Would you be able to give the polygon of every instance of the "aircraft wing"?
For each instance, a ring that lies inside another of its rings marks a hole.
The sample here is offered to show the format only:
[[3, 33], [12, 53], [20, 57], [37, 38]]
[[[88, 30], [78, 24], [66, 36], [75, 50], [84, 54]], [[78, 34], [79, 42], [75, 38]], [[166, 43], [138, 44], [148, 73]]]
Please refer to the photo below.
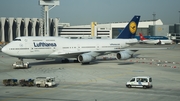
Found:
[[141, 50], [161, 50], [162, 49], [162, 50], [166, 49], [170, 49], [169, 48], [127, 48], [130, 50], [138, 50], [136, 51]]
[[61, 52], [55, 52], [51, 54], [50, 55], [50, 56], [55, 57], [55, 56], [59, 57], [70, 58], [77, 58], [79, 55], [84, 54], [88, 54], [94, 57], [98, 56], [105, 55], [112, 53], [117, 53], [121, 51], [124, 51], [129, 50], [133, 52], [139, 51], [136, 49], [120, 49], [118, 50], [105, 50], [101, 51], [103, 50], [89, 51], [77, 51], [79, 52], [75, 51], [74, 52], [72, 51], [68, 51], [61, 53], [63, 52], [59, 53]]
[[139, 42], [127, 42], [126, 44], [130, 45], [131, 46], [136, 45], [134, 44], [139, 44]]
[[65, 51], [67, 52], [55, 52], [51, 54], [50, 55], [50, 56], [55, 57], [55, 56], [59, 57], [70, 58], [77, 58], [78, 56], [78, 55], [86, 53], [89, 53], [91, 51], [77, 51], [79, 52], [75, 51], [77, 52], [69, 51]]

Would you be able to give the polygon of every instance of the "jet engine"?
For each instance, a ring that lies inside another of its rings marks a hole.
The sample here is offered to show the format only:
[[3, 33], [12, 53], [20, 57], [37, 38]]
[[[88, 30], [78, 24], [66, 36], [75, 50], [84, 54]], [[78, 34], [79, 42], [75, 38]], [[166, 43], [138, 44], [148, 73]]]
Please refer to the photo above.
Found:
[[123, 52], [119, 52], [116, 54], [116, 58], [119, 60], [122, 59], [123, 60], [128, 59], [133, 55], [132, 52], [126, 51], [121, 51]]
[[81, 63], [86, 63], [90, 62], [94, 59], [91, 55], [87, 54], [82, 54], [78, 56], [78, 61]]

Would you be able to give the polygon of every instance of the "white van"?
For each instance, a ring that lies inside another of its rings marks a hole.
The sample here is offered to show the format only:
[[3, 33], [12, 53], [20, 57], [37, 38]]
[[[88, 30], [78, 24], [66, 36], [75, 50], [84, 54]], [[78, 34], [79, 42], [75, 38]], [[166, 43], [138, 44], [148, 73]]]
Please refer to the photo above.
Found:
[[152, 82], [152, 78], [147, 76], [140, 76], [136, 77], [132, 77], [132, 79], [126, 83], [126, 87], [130, 88], [133, 87], [139, 87], [148, 88], [152, 88], [153, 87]]

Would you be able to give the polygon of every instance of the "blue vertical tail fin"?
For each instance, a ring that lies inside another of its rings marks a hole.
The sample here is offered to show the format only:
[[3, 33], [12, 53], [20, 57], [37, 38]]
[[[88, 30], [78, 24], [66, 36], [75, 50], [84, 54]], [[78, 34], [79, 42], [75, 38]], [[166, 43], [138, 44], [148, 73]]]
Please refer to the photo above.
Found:
[[137, 29], [140, 18], [140, 16], [135, 15], [125, 28], [121, 31], [123, 32], [119, 32], [121, 33], [116, 37], [118, 38], [125, 39], [134, 38], [136, 34]]

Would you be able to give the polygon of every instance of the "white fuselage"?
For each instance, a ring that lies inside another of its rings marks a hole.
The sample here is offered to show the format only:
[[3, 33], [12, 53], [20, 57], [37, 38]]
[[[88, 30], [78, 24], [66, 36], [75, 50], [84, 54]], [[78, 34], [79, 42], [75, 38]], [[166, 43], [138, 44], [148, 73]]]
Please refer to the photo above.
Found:
[[156, 44], [160, 41], [158, 40], [149, 40], [145, 39], [147, 40], [141, 40], [140, 43], [152, 44]]
[[113, 52], [120, 51], [120, 50], [129, 46], [130, 45], [125, 43], [135, 43], [138, 41], [135, 39], [69, 39], [57, 37], [20, 37], [18, 38], [17, 38], [12, 42], [3, 47], [2, 51], [8, 55], [20, 58], [34, 59], [53, 58], [61, 57], [72, 58], [78, 58], [76, 57], [80, 54], [94, 52], [96, 53], [90, 54], [96, 56], [101, 55], [101, 53], [109, 52]]
[[161, 44], [173, 44], [173, 41], [171, 40], [160, 40], [161, 42]]
[[146, 40], [142, 40], [140, 41], [141, 43], [152, 44], [159, 44], [157, 43], [164, 44], [172, 44], [173, 43], [172, 40], [153, 40], [149, 39], [151, 40], [147, 39]]

